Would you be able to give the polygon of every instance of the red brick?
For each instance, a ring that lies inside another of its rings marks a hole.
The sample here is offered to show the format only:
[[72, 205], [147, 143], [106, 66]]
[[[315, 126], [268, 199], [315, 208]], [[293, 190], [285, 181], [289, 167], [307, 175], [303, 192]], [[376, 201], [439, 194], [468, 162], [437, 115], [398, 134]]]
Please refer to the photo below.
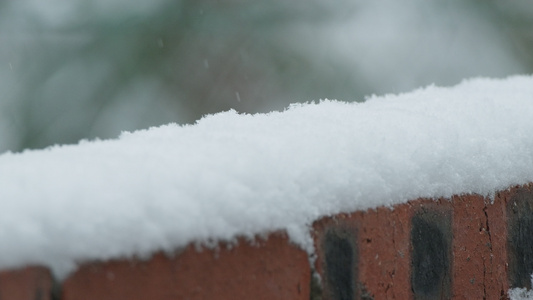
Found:
[[454, 217], [453, 230], [454, 238], [453, 242], [454, 264], [453, 276], [454, 288], [454, 299], [498, 299], [506, 295], [507, 288], [506, 253], [505, 249], [506, 237], [505, 229], [506, 225], [504, 219], [502, 203], [498, 198], [492, 204], [488, 198], [478, 195], [453, 196]]
[[199, 252], [192, 244], [172, 258], [160, 252], [148, 261], [134, 260], [118, 260], [106, 262], [97, 262], [84, 264], [63, 283], [63, 300], [100, 299], [127, 300], [144, 299], [149, 300], [194, 299], [253, 299], [262, 300], [273, 299], [308, 300], [310, 296], [310, 269], [307, 253], [290, 243], [285, 234], [275, 233], [264, 239], [257, 239], [253, 245], [243, 239], [239, 239], [238, 245], [229, 248], [222, 245], [219, 250], [203, 249]]
[[508, 264], [508, 284], [512, 287], [518, 287], [531, 289], [531, 280], [530, 276], [533, 271], [533, 234], [533, 184], [522, 186], [517, 186], [505, 191], [498, 193], [496, 200], [500, 202], [506, 222], [500, 222], [508, 226], [503, 226], [506, 230], [500, 234], [506, 237], [503, 240], [507, 243], [503, 243], [507, 248], [506, 256]]
[[363, 281], [369, 292], [374, 295], [375, 299], [408, 299], [411, 295], [411, 291], [409, 287], [410, 257], [409, 241], [410, 223], [409, 216], [410, 208], [408, 204], [396, 206], [394, 210], [387, 208], [380, 208], [367, 212], [362, 215], [363, 226], [360, 235], [360, 251], [361, 255], [360, 268], [360, 277]]
[[411, 285], [414, 295], [414, 299], [449, 299], [452, 297], [453, 281], [452, 275], [453, 265], [453, 255], [452, 251], [453, 237], [452, 229], [453, 213], [450, 200], [444, 199], [434, 200], [420, 199], [411, 203], [411, 218], [410, 239]]
[[51, 298], [53, 285], [53, 278], [48, 268], [35, 266], [20, 269], [0, 271], [0, 299], [5, 300], [50, 300]]
[[[412, 249], [411, 240], [411, 222], [414, 215], [426, 210], [438, 215], [444, 215], [446, 220], [451, 219], [452, 210], [450, 200], [434, 200], [420, 199], [396, 206], [392, 209], [382, 207], [362, 212], [356, 212], [349, 214], [340, 214], [319, 220], [313, 224], [315, 244], [317, 251], [317, 260], [314, 268], [322, 276], [323, 299], [336, 299], [333, 283], [329, 283], [326, 254], [326, 245], [329, 234], [333, 233], [346, 240], [353, 250], [354, 259], [352, 285], [354, 299], [369, 297], [376, 299], [413, 299], [411, 268], [412, 261], [411, 256]], [[450, 281], [450, 266], [446, 270], [445, 279]], [[451, 228], [447, 236], [451, 241]], [[451, 220], [448, 220], [446, 226], [450, 227]], [[451, 261], [451, 252], [447, 256]], [[448, 291], [450, 283], [446, 284]]]
[[315, 267], [317, 271], [323, 278], [323, 299], [334, 299], [332, 287], [328, 285], [328, 275], [326, 263], [325, 243], [328, 233], [339, 234], [348, 240], [353, 248], [354, 261], [353, 272], [353, 296], [357, 299], [364, 296], [370, 296], [376, 299], [411, 299], [411, 292], [409, 280], [410, 259], [409, 254], [409, 224], [410, 206], [406, 204], [397, 207], [393, 210], [386, 208], [380, 208], [363, 212], [357, 212], [350, 214], [340, 214], [322, 219], [314, 223], [314, 235], [317, 252], [317, 261]]
[[[491, 263], [485, 272], [488, 274], [485, 284], [487, 291], [487, 299], [507, 299], [507, 294], [509, 287], [510, 289], [508, 278], [509, 271], [508, 268], [508, 249], [507, 245], [508, 235], [508, 224], [506, 208], [507, 204], [505, 197], [506, 192], [501, 193], [497, 193], [493, 202], [487, 205], [485, 210], [486, 212], [488, 223], [488, 231], [490, 235], [492, 250]], [[499, 295], [499, 298], [495, 297], [493, 298], [489, 295]]]

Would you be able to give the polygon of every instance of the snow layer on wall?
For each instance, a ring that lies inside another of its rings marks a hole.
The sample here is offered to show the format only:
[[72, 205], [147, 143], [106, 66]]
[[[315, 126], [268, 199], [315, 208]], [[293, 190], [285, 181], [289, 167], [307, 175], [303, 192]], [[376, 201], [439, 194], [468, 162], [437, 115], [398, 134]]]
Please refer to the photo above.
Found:
[[72, 146], [57, 146], [42, 150], [0, 155], [0, 254], [0, 267], [14, 267], [30, 263], [47, 264], [61, 278], [75, 267], [77, 261], [135, 255], [147, 256], [159, 249], [170, 251], [194, 241], [232, 240], [237, 235], [250, 236], [284, 228], [295, 243], [310, 250], [309, 224], [321, 216], [395, 204], [420, 197], [443, 197], [464, 193], [477, 193], [487, 195], [509, 186], [533, 181], [533, 76], [518, 76], [502, 80], [480, 79], [468, 80], [453, 88], [428, 87], [406, 94], [371, 97], [364, 103], [346, 103], [326, 100], [317, 104], [295, 105], [282, 112], [252, 115], [239, 114], [233, 111], [207, 116], [192, 126], [169, 125], [121, 135], [117, 140], [84, 141]]

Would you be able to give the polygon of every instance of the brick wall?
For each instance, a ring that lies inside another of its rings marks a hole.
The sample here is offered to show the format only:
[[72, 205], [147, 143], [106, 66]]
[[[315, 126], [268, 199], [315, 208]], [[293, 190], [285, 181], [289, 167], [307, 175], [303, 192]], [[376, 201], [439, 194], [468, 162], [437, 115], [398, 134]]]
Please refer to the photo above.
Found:
[[291, 243], [283, 232], [275, 232], [251, 242], [240, 238], [236, 245], [219, 244], [218, 249], [197, 248], [193, 244], [172, 254], [157, 253], [150, 260], [124, 259], [102, 262], [85, 262], [62, 283], [55, 282], [48, 268], [36, 266], [0, 272], [0, 300], [72, 300], [95, 299], [104, 300], [165, 299], [289, 299], [293, 300], [308, 299], [505, 299], [510, 286], [531, 288], [530, 275], [533, 271], [533, 185], [514, 187], [496, 194], [493, 200], [477, 195], [454, 196], [450, 199], [419, 199], [393, 207], [339, 214], [317, 220], [311, 227], [316, 249], [316, 259], [311, 266], [307, 253]]

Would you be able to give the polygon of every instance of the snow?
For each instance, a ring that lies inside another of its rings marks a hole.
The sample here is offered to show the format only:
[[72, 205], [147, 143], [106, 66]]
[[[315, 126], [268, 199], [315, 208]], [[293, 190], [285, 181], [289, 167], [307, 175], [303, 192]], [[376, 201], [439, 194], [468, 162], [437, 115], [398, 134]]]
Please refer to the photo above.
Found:
[[[508, 295], [510, 299], [511, 300], [532, 300], [533, 298], [533, 290], [528, 290], [525, 288], [513, 288], [508, 291]], [[533, 284], [533, 274], [531, 275], [532, 281]]]
[[514, 288], [509, 290], [509, 296], [510, 300], [529, 300], [533, 299], [533, 292], [532, 290], [528, 290], [524, 288]]
[[314, 104], [293, 105], [284, 112], [250, 115], [230, 111], [204, 117], [194, 125], [180, 126], [174, 124], [123, 134], [115, 140], [82, 141], [78, 145], [56, 146], [49, 149], [0, 154], [0, 173], [2, 208], [0, 215], [0, 268], [15, 267], [31, 263], [49, 265], [58, 278], [64, 278], [80, 261], [137, 255], [145, 257], [158, 250], [171, 251], [192, 242], [209, 242], [234, 239], [238, 235], [249, 237], [285, 228], [293, 242], [312, 252], [309, 225], [318, 218], [333, 214], [396, 204], [420, 197], [448, 197], [454, 194], [471, 193], [490, 195], [509, 186], [533, 182], [533, 76], [515, 76], [503, 80], [483, 79], [468, 80], [452, 88], [430, 86], [406, 94], [371, 97], [363, 103], [348, 103], [327, 100]]

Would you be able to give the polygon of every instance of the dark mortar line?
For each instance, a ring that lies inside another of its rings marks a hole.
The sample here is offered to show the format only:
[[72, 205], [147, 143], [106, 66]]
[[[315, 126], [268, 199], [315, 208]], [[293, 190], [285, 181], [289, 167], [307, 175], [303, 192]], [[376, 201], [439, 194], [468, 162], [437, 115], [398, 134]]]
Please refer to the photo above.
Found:
[[[393, 273], [396, 268], [397, 258], [397, 250], [395, 240], [395, 222], [392, 220], [391, 219], [389, 224], [393, 225], [392, 226], [392, 247], [394, 250], [394, 255], [396, 256], [394, 260], [395, 264], [394, 263]], [[395, 280], [390, 272], [387, 272], [387, 273], [390, 278], [391, 282], [392, 282]], [[390, 284], [387, 284], [386, 288], [385, 286], [385, 295], [391, 287]], [[392, 291], [393, 296], [392, 299], [395, 299], [394, 295], [394, 291]]]
[[[493, 253], [492, 245], [492, 241], [489, 223], [489, 219], [487, 211], [487, 204], [485, 203], [483, 210], [485, 217], [485, 221], [486, 233], [488, 234], [489, 244], [488, 244], [490, 252], [489, 257], [491, 265], [492, 265], [492, 251]], [[487, 299], [487, 293], [486, 289], [487, 281], [487, 270], [486, 259], [483, 259], [483, 299]]]

